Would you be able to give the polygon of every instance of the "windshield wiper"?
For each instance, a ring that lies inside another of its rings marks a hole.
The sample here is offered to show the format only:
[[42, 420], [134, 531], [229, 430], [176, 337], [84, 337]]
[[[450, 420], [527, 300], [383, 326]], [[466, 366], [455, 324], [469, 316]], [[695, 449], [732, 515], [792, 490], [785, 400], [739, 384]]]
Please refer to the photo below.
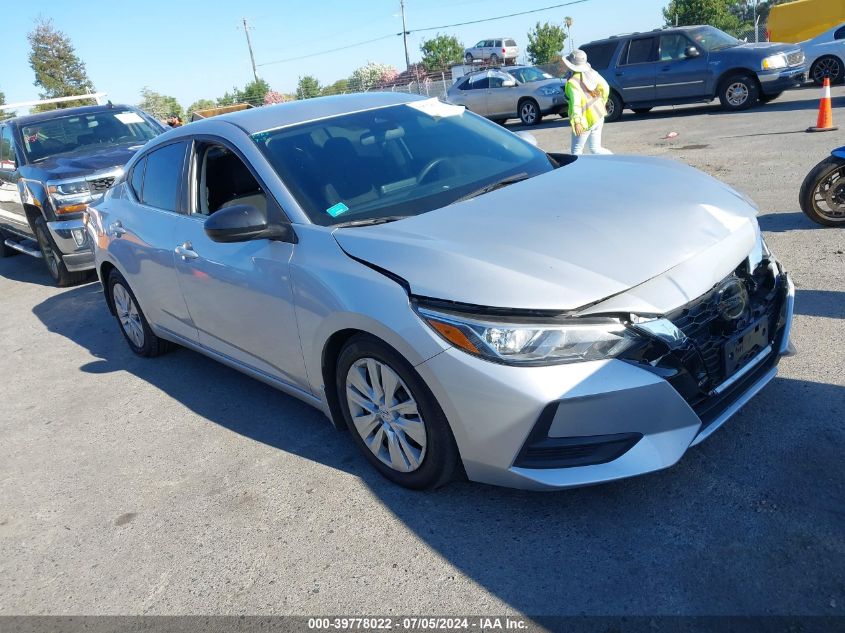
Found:
[[526, 180], [531, 177], [525, 172], [512, 175], [484, 186], [459, 198], [452, 203], [453, 204], [467, 200], [488, 193], [509, 185]]
[[334, 228], [340, 228], [372, 225], [388, 223], [402, 219], [409, 216], [403, 215], [397, 215], [393, 216], [387, 216], [363, 219], [347, 221], [333, 225]]

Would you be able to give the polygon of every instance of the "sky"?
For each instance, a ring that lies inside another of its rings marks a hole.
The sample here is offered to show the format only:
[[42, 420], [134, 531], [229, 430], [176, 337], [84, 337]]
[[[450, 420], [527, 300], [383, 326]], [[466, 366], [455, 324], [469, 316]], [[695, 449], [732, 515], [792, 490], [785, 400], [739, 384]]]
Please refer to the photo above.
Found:
[[[38, 16], [53, 18], [55, 26], [69, 35], [97, 90], [107, 92], [113, 102], [137, 104], [143, 87], [174, 97], [186, 108], [197, 99], [219, 97], [234, 86], [242, 87], [253, 79], [242, 19], [248, 19], [259, 75], [279, 92], [294, 93], [299, 76], [311, 74], [324, 85], [349, 76], [353, 70], [369, 61], [388, 63], [403, 71], [405, 64], [399, 0], [242, 0], [223, 2], [216, 0], [145, 0], [139, 3], [98, 0], [29, 0], [11, 3], [3, 9], [4, 50], [0, 60], [0, 91], [5, 92], [7, 103], [38, 99], [38, 92], [28, 60], [29, 46], [25, 36]], [[648, 30], [662, 26], [661, 9], [669, 0], [587, 0], [567, 7], [476, 24], [440, 29], [441, 33], [455, 35], [467, 47], [484, 38], [514, 37], [524, 52], [528, 32], [538, 20], [561, 23], [566, 15], [573, 17], [572, 35], [575, 45], [617, 33]], [[560, 4], [562, 0], [405, 0], [407, 27], [412, 30], [489, 18]], [[358, 47], [282, 63], [270, 63], [382, 37], [390, 37]], [[419, 44], [438, 32], [411, 33], [408, 44], [411, 61], [420, 61]]]

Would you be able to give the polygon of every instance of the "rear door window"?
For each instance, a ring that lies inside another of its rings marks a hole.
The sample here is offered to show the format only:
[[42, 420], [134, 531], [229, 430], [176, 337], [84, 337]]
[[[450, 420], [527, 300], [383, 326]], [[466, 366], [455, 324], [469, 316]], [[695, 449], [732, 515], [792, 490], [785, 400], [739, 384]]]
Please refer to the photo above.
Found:
[[178, 202], [182, 178], [187, 142], [178, 142], [153, 151], [147, 155], [141, 201], [145, 204], [159, 209], [176, 212], [179, 207]]
[[654, 48], [656, 38], [652, 37], [632, 39], [629, 43], [625, 56], [623, 54], [624, 64], [628, 65], [646, 63], [655, 61]]
[[610, 65], [613, 56], [618, 46], [618, 41], [584, 46], [582, 48], [588, 57], [588, 61], [595, 70], [606, 70]]
[[489, 87], [489, 79], [486, 74], [482, 74], [471, 78], [470, 83], [469, 89], [473, 90], [480, 89], [485, 89]]

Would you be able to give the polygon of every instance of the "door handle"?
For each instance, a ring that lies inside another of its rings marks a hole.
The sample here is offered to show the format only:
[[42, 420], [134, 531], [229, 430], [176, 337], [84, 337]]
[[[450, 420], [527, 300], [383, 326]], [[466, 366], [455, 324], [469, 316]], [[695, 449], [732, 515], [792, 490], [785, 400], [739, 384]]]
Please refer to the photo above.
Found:
[[121, 221], [117, 221], [109, 225], [109, 231], [111, 235], [117, 238], [121, 237], [123, 235], [127, 232], [123, 227]]
[[186, 242], [181, 245], [175, 248], [175, 253], [181, 257], [184, 262], [191, 259], [196, 259], [200, 256], [194, 251], [190, 242]]

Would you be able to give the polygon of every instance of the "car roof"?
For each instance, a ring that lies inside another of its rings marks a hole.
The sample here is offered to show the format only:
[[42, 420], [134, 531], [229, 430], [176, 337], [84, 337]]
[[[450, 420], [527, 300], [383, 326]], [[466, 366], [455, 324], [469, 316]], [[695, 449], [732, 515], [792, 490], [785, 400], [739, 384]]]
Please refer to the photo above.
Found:
[[249, 134], [350, 113], [430, 99], [430, 97], [404, 93], [380, 92], [373, 92], [321, 97], [261, 107], [225, 114], [191, 124], [180, 129], [189, 129], [201, 123], [209, 123], [223, 121], [236, 125]]
[[130, 109], [134, 111], [135, 107], [126, 105], [109, 103], [111, 104], [86, 106], [59, 109], [16, 117], [7, 122], [13, 122], [18, 125], [29, 125], [54, 119], [58, 117], [75, 116], [81, 116], [116, 110], [125, 110]]
[[613, 35], [606, 38], [595, 40], [581, 45], [581, 47], [610, 42], [615, 42], [626, 38], [638, 36], [646, 36], [661, 33], [668, 33], [678, 31], [687, 31], [703, 27], [708, 25], [688, 25], [686, 26], [677, 26], [658, 28], [649, 31], [625, 33]]

